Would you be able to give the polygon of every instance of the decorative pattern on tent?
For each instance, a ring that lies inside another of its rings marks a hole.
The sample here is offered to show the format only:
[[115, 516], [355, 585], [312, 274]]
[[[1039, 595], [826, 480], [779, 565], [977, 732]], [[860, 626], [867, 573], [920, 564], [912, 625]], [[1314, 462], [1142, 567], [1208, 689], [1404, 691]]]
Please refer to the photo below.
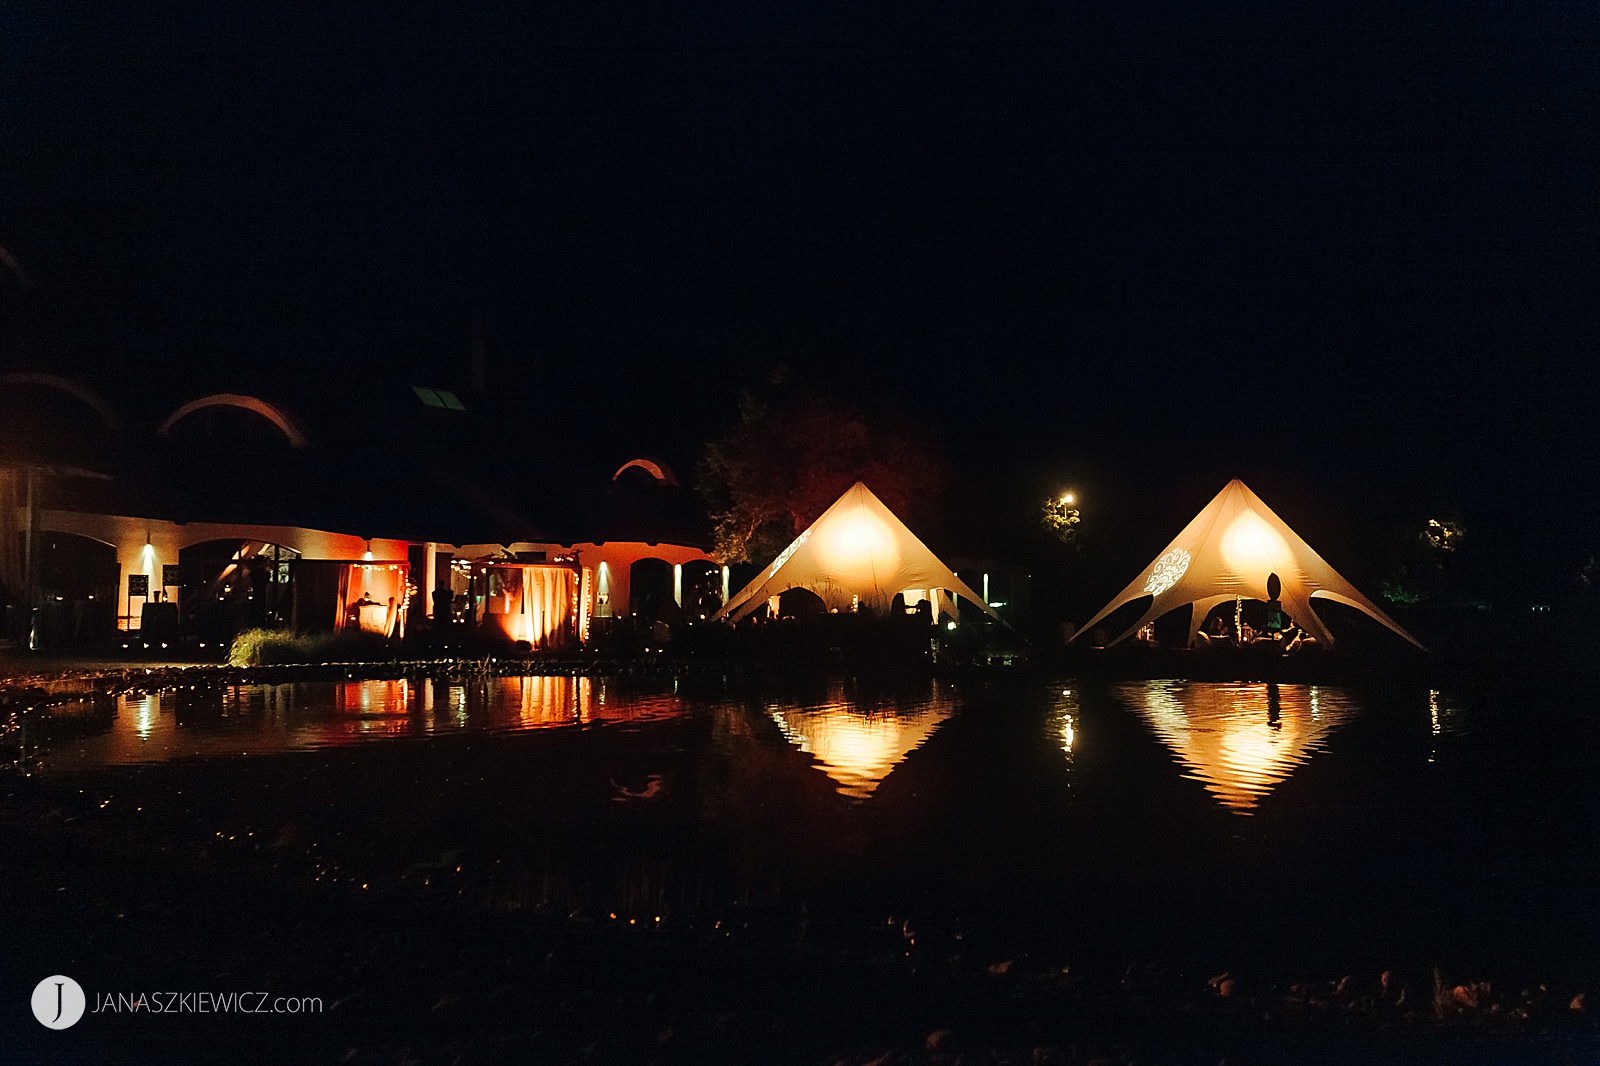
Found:
[[955, 606], [937, 592], [943, 588], [967, 599], [998, 620], [999, 616], [943, 563], [861, 482], [857, 482], [795, 539], [762, 573], [723, 606], [715, 618], [742, 619], [768, 600], [791, 588], [806, 588], [818, 595], [829, 610], [847, 611], [857, 604], [878, 611], [888, 610], [896, 594], [905, 593], [908, 603], [927, 597], [935, 602], [935, 617], [943, 610], [953, 615]]
[[1418, 648], [1424, 647], [1342, 577], [1241, 481], [1232, 479], [1135, 580], [1083, 626], [1074, 640], [1124, 605], [1147, 595], [1154, 598], [1139, 620], [1109, 643], [1117, 643], [1168, 612], [1193, 604], [1188, 640], [1191, 646], [1210, 609], [1237, 598], [1264, 600], [1270, 574], [1277, 574], [1282, 586], [1279, 597], [1284, 609], [1298, 625], [1325, 645], [1333, 644], [1333, 636], [1312, 609], [1311, 599], [1326, 598], [1359, 609]]

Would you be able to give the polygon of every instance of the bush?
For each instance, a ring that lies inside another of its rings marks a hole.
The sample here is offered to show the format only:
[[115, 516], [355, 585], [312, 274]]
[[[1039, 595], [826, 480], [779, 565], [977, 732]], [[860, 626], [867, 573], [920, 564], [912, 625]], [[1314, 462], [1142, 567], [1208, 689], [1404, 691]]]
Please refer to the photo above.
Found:
[[248, 629], [239, 633], [233, 640], [228, 657], [229, 666], [239, 667], [313, 663], [337, 661], [368, 661], [391, 658], [390, 642], [375, 634], [357, 631], [339, 633], [297, 634], [286, 630]]
[[260, 666], [280, 662], [291, 661], [288, 657], [297, 637], [290, 631], [255, 628], [241, 631], [233, 638], [228, 657], [228, 665], [236, 667]]

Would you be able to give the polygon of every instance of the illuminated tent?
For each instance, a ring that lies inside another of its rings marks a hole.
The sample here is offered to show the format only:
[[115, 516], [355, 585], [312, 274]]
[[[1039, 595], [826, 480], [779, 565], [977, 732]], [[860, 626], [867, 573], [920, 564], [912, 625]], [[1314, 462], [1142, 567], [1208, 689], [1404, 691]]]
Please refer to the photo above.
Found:
[[715, 617], [738, 621], [787, 589], [803, 587], [817, 594], [829, 610], [849, 611], [856, 605], [879, 611], [888, 610], [896, 594], [904, 593], [907, 604], [933, 599], [935, 619], [941, 613], [954, 614], [954, 604], [938, 592], [946, 589], [971, 601], [998, 620], [998, 615], [943, 563], [861, 482], [856, 483], [791, 543], [759, 576], [725, 604]]
[[1342, 577], [1238, 479], [1230, 481], [1134, 581], [1083, 626], [1080, 636], [1120, 607], [1145, 596], [1154, 598], [1142, 617], [1110, 643], [1115, 644], [1157, 618], [1186, 605], [1193, 605], [1188, 641], [1191, 646], [1210, 609], [1237, 598], [1264, 600], [1270, 574], [1281, 580], [1280, 602], [1292, 620], [1326, 646], [1334, 639], [1312, 609], [1311, 599], [1325, 598], [1357, 608], [1419, 648], [1423, 646]]

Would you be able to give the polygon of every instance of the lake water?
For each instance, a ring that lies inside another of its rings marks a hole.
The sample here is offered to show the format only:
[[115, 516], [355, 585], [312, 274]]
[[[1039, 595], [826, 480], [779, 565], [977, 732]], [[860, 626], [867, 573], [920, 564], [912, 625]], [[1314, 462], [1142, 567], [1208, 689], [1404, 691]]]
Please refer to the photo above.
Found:
[[872, 934], [1008, 957], [1023, 953], [1109, 963], [1144, 957], [1295, 973], [1442, 966], [1454, 977], [1581, 981], [1600, 979], [1600, 832], [1593, 770], [1600, 755], [1600, 707], [1590, 690], [1495, 694], [1428, 689], [1157, 681], [1094, 683], [1000, 671], [968, 681], [763, 680], [512, 677], [467, 684], [398, 680], [191, 688], [121, 696], [104, 730], [39, 747], [37, 777], [96, 788], [165, 834], [270, 850], [282, 867], [397, 891], [447, 892], [483, 908], [544, 908], [611, 921], [778, 925], [810, 936]]

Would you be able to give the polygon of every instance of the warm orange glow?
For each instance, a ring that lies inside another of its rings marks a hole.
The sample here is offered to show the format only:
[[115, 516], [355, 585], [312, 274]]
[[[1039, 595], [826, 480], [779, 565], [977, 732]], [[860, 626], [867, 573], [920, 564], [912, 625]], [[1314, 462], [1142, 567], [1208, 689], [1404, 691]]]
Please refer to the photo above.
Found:
[[1072, 690], [1063, 690], [1056, 706], [1056, 726], [1062, 751], [1070, 759], [1078, 739], [1078, 702]]
[[574, 607], [579, 585], [578, 572], [566, 566], [493, 564], [485, 567], [483, 572], [494, 575], [498, 588], [486, 598], [482, 624], [499, 629], [510, 640], [524, 641], [536, 648], [554, 647], [565, 643], [581, 620]]
[[345, 600], [340, 604], [338, 628], [358, 628], [362, 631], [388, 636], [404, 636], [407, 594], [407, 565], [398, 563], [349, 563]]
[[590, 634], [594, 588], [594, 573], [589, 567], [582, 568], [580, 586], [574, 607], [578, 620], [578, 637], [581, 642], [587, 642]]
[[868, 798], [886, 776], [933, 732], [952, 713], [950, 705], [938, 701], [907, 714], [892, 712], [864, 712], [850, 704], [835, 704], [818, 707], [784, 707], [771, 709], [768, 713], [791, 743], [812, 756], [821, 770], [839, 784], [841, 794], [858, 798]]
[[819, 546], [827, 566], [837, 574], [841, 582], [847, 585], [874, 585], [896, 573], [900, 565], [900, 554], [894, 531], [878, 516], [865, 508], [860, 508], [842, 515], [819, 531], [821, 538]]
[[1270, 792], [1327, 743], [1327, 735], [1354, 713], [1339, 691], [1301, 685], [1239, 684], [1192, 684], [1181, 682], [1149, 682], [1124, 686], [1121, 694], [1132, 700], [1152, 730], [1171, 749], [1191, 777], [1201, 782], [1225, 807], [1246, 815]]
[[1239, 513], [1222, 537], [1221, 550], [1225, 563], [1240, 576], [1265, 578], [1267, 573], [1283, 568], [1292, 563], [1292, 553], [1281, 535], [1256, 513], [1247, 510]]

